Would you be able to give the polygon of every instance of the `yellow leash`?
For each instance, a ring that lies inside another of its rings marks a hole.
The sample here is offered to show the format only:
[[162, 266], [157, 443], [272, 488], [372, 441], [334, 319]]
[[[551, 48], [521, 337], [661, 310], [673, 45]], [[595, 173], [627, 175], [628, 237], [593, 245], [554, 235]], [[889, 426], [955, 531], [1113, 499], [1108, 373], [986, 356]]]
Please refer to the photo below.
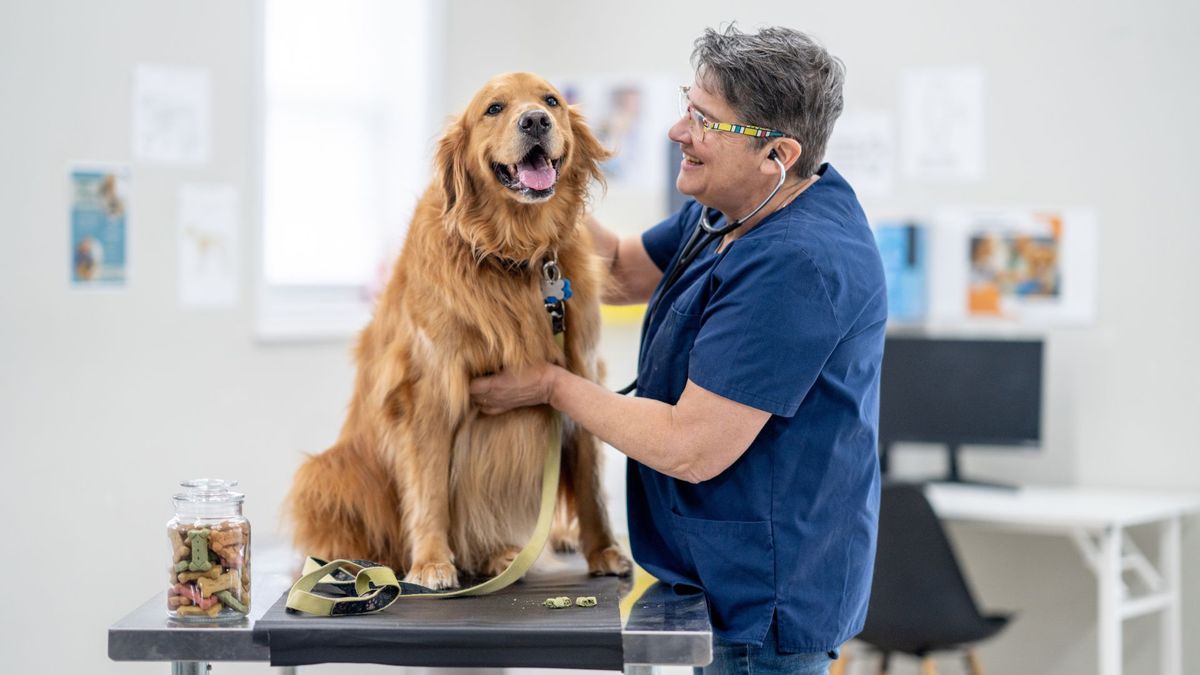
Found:
[[[530, 540], [508, 567], [500, 574], [477, 585], [461, 589], [440, 592], [420, 586], [399, 581], [392, 569], [384, 566], [373, 566], [362, 561], [338, 560], [326, 563], [311, 557], [306, 560], [302, 576], [289, 591], [286, 606], [290, 611], [323, 616], [361, 614], [381, 611], [400, 598], [445, 598], [482, 595], [501, 590], [521, 578], [539, 556], [549, 536], [555, 508], [561, 461], [561, 417], [555, 413], [551, 427], [544, 462], [540, 511], [534, 532]], [[353, 595], [331, 596], [315, 591], [317, 584], [333, 585], [346, 592], [351, 592], [349, 576], [353, 576]]]

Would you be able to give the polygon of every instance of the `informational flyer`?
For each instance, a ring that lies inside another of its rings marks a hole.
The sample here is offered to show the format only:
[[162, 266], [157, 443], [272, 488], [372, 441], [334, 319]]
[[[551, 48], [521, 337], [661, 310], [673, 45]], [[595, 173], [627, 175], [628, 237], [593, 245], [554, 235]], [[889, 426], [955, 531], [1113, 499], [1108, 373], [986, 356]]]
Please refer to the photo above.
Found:
[[238, 203], [236, 188], [227, 184], [184, 184], [179, 188], [178, 243], [179, 302], [181, 306], [191, 308], [228, 308], [236, 305], [238, 256], [237, 245]]
[[1096, 309], [1097, 259], [1097, 215], [1093, 208], [962, 208], [946, 207], [934, 216], [939, 227], [932, 256], [934, 277], [931, 281], [931, 310], [936, 318], [1016, 322], [1024, 324], [1078, 324], [1093, 321]]
[[209, 71], [201, 68], [139, 64], [134, 70], [134, 88], [132, 142], [133, 158], [138, 161], [170, 165], [198, 165], [208, 162], [210, 151], [211, 85]]
[[985, 103], [985, 78], [982, 68], [972, 66], [915, 68], [905, 71], [901, 79], [903, 167], [908, 178], [938, 182], [968, 182], [981, 180], [984, 176], [985, 134], [984, 107]]
[[78, 288], [107, 288], [122, 287], [128, 282], [128, 237], [127, 226], [129, 209], [130, 171], [127, 165], [73, 163], [69, 168], [70, 265], [72, 286]]
[[891, 195], [894, 183], [895, 149], [894, 122], [890, 112], [879, 110], [845, 111], [837, 122], [827, 148], [826, 158], [849, 182], [860, 197], [885, 197]]

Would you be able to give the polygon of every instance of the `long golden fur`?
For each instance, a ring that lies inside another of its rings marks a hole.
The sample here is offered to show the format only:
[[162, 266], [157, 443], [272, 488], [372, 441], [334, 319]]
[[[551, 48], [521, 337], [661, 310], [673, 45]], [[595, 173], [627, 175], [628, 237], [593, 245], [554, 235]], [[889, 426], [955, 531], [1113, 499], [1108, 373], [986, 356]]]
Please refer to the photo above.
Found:
[[[435, 588], [456, 587], [460, 570], [472, 575], [493, 575], [504, 569], [530, 537], [538, 510], [542, 459], [553, 412], [547, 407], [521, 409], [484, 417], [470, 403], [468, 385], [473, 376], [549, 360], [595, 382], [600, 376], [596, 352], [602, 277], [582, 215], [590, 181], [602, 179], [598, 163], [609, 156], [580, 117], [545, 80], [527, 73], [509, 73], [489, 81], [440, 140], [436, 155], [436, 177], [418, 203], [398, 264], [356, 349], [357, 376], [347, 418], [336, 443], [323, 453], [307, 458], [296, 474], [288, 505], [298, 549], [313, 556], [373, 559], [406, 571], [408, 580]], [[590, 433], [568, 421], [563, 432], [563, 469], [553, 542], [560, 550], [580, 547], [593, 574], [625, 574], [631, 566], [614, 542], [601, 495], [598, 442]], [[554, 253], [575, 294], [566, 304], [565, 353], [556, 343], [540, 296], [539, 275], [542, 263]], [[513, 170], [533, 145], [540, 146], [558, 173], [552, 192], [512, 188]], [[521, 128], [531, 118], [542, 125], [541, 137]]]

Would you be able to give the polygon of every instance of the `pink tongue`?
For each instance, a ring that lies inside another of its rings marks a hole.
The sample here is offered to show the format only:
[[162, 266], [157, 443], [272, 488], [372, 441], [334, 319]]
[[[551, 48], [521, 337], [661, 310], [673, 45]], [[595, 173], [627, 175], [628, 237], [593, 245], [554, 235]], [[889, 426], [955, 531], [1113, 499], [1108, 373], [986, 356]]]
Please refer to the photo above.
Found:
[[518, 177], [521, 183], [527, 187], [536, 190], [546, 190], [555, 184], [557, 177], [557, 172], [543, 155], [533, 162], [522, 162], [518, 164]]

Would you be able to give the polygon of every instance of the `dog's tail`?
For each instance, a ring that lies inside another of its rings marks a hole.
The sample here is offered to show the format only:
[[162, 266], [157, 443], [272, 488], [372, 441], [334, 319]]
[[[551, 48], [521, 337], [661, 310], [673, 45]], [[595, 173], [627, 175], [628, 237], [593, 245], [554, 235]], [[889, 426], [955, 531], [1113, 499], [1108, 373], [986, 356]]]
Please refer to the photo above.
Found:
[[293, 532], [293, 542], [300, 553], [319, 557], [327, 560], [340, 558], [373, 560], [401, 569], [407, 568], [406, 553], [402, 535], [399, 496], [391, 477], [392, 472], [382, 465], [377, 455], [356, 442], [343, 440], [322, 453], [308, 456], [297, 470], [291, 490], [286, 499], [284, 511]]

